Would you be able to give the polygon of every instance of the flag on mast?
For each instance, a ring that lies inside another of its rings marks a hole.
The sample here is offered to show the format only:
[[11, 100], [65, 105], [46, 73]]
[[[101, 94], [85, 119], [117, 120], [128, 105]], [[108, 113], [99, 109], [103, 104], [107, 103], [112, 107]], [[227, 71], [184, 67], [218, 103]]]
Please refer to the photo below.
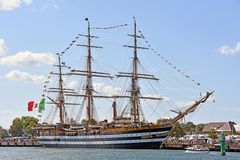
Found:
[[42, 98], [40, 102], [39, 101], [38, 110], [40, 113], [44, 110], [45, 110], [45, 98]]

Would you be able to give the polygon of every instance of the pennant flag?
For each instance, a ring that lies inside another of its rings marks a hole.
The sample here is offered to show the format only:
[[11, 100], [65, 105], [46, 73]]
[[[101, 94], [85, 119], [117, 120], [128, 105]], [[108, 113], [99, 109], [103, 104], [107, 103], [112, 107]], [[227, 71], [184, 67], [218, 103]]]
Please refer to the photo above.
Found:
[[29, 103], [28, 101], [28, 111], [33, 111], [34, 103], [34, 101], [30, 101]]
[[43, 97], [39, 103], [38, 107], [38, 111], [41, 112], [44, 110], [45, 110], [45, 97], [44, 99]]

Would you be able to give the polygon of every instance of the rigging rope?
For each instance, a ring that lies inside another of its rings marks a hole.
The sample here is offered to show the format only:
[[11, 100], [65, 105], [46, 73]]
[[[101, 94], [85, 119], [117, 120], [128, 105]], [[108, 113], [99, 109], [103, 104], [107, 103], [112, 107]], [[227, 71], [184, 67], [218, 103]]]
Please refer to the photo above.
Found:
[[91, 29], [100, 29], [104, 30], [113, 29], [117, 28], [122, 27], [128, 26], [128, 24], [121, 24], [123, 25], [119, 25], [107, 27], [91, 27]]
[[79, 33], [75, 38], [75, 39], [71, 41], [71, 42], [66, 49], [61, 52], [60, 56], [63, 56], [72, 46], [76, 43], [80, 36]]
[[181, 74], [186, 78], [190, 79], [192, 82], [198, 86], [200, 86], [200, 83], [194, 79], [189, 76], [190, 75], [185, 74], [182, 70], [177, 67], [167, 59], [154, 49], [153, 49], [149, 43], [146, 39], [146, 38], [139, 29], [138, 31], [142, 37], [143, 37], [144, 41], [149, 48], [151, 50], [156, 54], [165, 62], [175, 70]]

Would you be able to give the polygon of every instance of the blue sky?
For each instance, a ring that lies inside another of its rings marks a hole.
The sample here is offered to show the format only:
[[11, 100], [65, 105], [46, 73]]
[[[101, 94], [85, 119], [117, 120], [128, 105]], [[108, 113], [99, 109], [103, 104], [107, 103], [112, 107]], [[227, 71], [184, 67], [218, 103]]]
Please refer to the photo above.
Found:
[[[96, 51], [95, 60], [106, 61], [117, 68], [112, 70], [106, 65], [103, 70], [116, 74], [118, 69], [122, 69], [121, 65], [125, 63], [123, 56], [131, 58], [131, 51], [121, 48], [122, 44], [131, 44], [131, 40], [125, 35], [131, 31], [132, 17], [136, 16], [138, 26], [154, 49], [179, 68], [186, 74], [202, 85], [198, 86], [187, 79], [174, 70], [157, 56], [150, 52], [156, 65], [150, 65], [151, 61], [147, 61], [148, 55], [140, 55], [147, 67], [147, 71], [156, 73], [159, 78], [160, 94], [167, 97], [176, 96], [173, 104], [186, 103], [193, 98], [198, 98], [200, 92], [215, 90], [214, 98], [216, 103], [209, 101], [188, 119], [197, 123], [205, 123], [211, 121], [233, 121], [240, 123], [239, 115], [240, 111], [240, 92], [240, 78], [238, 69], [240, 68], [240, 2], [236, 0], [204, 0], [198, 1], [184, 0], [180, 1], [174, 0], [162, 1], [126, 0], [116, 1], [78, 0], [0, 0], [0, 85], [1, 89], [0, 114], [0, 124], [7, 129], [14, 117], [28, 115], [36, 116], [36, 113], [28, 112], [26, 108], [29, 100], [37, 100], [41, 99], [43, 83], [55, 60], [54, 54], [65, 49], [78, 33], [86, 33], [86, 27], [85, 16], [91, 21], [92, 26], [107, 27], [126, 23], [130, 26], [107, 31], [103, 30], [96, 30], [92, 32], [100, 37], [95, 44], [104, 46], [103, 51]], [[77, 66], [82, 57], [82, 49], [76, 47], [63, 57], [70, 66]], [[116, 84], [98, 80], [101, 89], [112, 88], [117, 88]], [[87, 42], [80, 40], [79, 44]], [[168, 92], [168, 90], [174, 90], [174, 93]], [[97, 71], [102, 69], [96, 66]], [[177, 84], [176, 79], [182, 82]], [[139, 44], [145, 45], [143, 41]], [[164, 93], [160, 92], [162, 87]]]

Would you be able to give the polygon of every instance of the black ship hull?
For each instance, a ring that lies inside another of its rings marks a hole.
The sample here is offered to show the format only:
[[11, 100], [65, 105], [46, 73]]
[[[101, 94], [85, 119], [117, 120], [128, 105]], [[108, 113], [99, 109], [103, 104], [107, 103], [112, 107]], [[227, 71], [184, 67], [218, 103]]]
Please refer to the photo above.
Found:
[[100, 148], [117, 149], [159, 149], [161, 145], [161, 142], [149, 142], [147, 143], [139, 143], [123, 144], [114, 144], [98, 145], [97, 144], [91, 145], [85, 145], [87, 144], [82, 145], [78, 145], [64, 144], [58, 145], [60, 144], [50, 144], [44, 145], [44, 147], [51, 148]]
[[39, 143], [43, 145], [44, 147], [65, 148], [105, 148], [128, 149], [159, 149], [162, 143], [166, 138], [169, 134], [169, 133], [172, 128], [173, 127], [164, 127], [160, 128], [150, 129], [144, 130], [130, 131], [122, 133], [108, 134], [90, 134], [86, 135], [58, 136], [51, 136], [46, 135], [37, 137], [39, 141]]

